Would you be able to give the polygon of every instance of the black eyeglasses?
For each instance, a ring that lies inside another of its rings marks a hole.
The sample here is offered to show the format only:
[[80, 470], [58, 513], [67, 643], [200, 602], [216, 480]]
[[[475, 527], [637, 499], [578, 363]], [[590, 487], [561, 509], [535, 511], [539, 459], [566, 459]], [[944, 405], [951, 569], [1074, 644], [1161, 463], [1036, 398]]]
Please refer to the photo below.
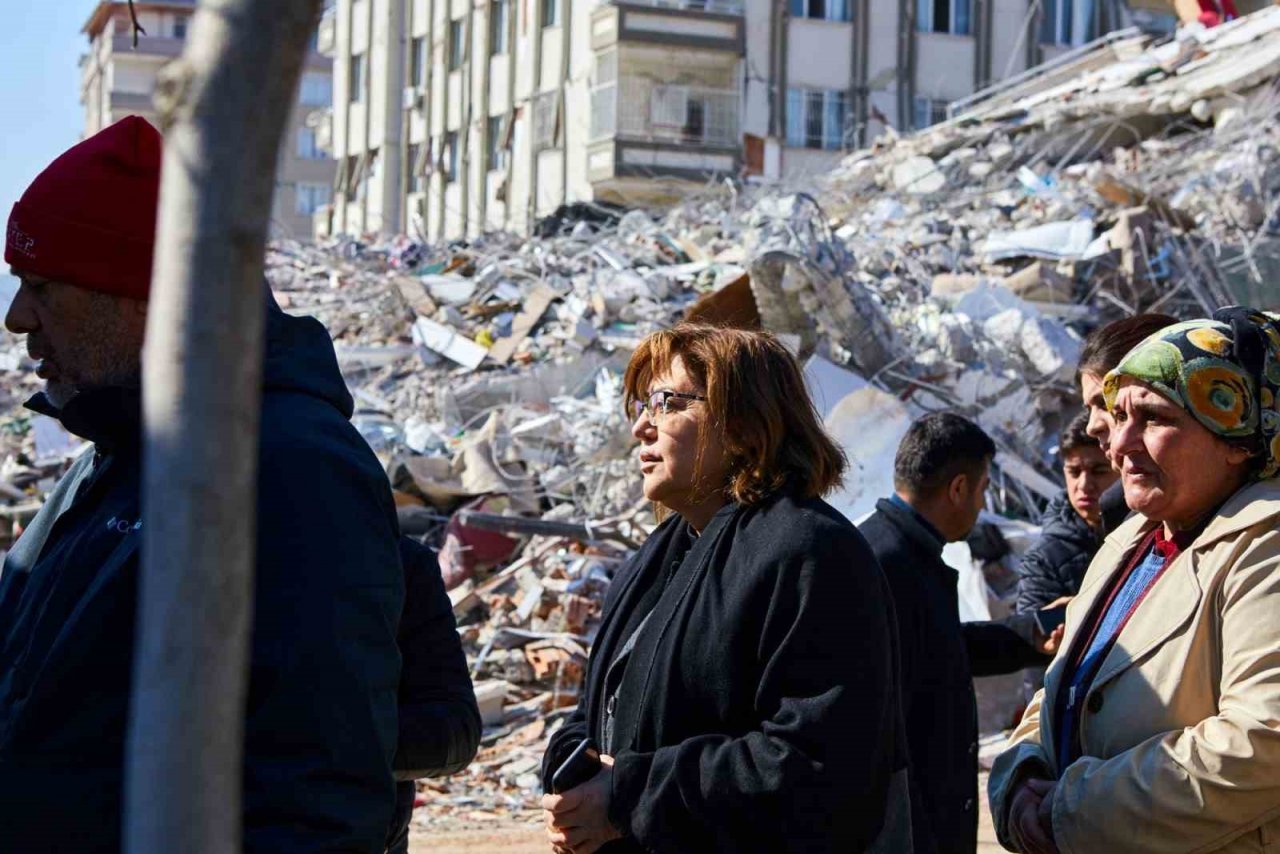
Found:
[[671, 400], [700, 401], [706, 401], [707, 397], [699, 395], [668, 390], [658, 390], [650, 393], [645, 400], [633, 400], [632, 409], [635, 418], [639, 418], [644, 411], [648, 410], [651, 418], [659, 414], [666, 414], [672, 411], [679, 411], [683, 406], [677, 408], [671, 405]]

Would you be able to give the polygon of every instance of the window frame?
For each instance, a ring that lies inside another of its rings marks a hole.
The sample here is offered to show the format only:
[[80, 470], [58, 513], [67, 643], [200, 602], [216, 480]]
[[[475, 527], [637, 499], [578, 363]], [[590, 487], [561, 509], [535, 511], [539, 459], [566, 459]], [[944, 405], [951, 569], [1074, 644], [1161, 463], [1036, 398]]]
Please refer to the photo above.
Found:
[[[509, 17], [512, 13], [512, 5], [510, 0], [489, 0], [488, 11], [488, 25], [489, 29], [488, 48], [488, 55], [492, 57], [506, 55], [510, 52], [510, 22]], [[496, 13], [501, 8], [501, 15]]]
[[560, 11], [559, 0], [539, 0], [541, 7], [541, 27], [545, 29], [559, 26], [559, 13]]
[[789, 0], [789, 10], [791, 19], [825, 21], [839, 23], [847, 23], [853, 20], [854, 12], [852, 0]]
[[[973, 0], [916, 0], [917, 23], [916, 28], [917, 32], [971, 37], [973, 33]], [[946, 26], [940, 28], [936, 19], [936, 7], [945, 2], [947, 9], [947, 17]], [[963, 13], [963, 28], [958, 25], [961, 9]]]
[[449, 23], [447, 53], [447, 70], [451, 72], [460, 70], [466, 61], [466, 24], [465, 19], [451, 19]]
[[835, 89], [814, 89], [795, 87], [786, 89], [786, 112], [785, 143], [788, 147], [837, 152], [848, 150], [845, 133], [850, 115], [850, 104], [847, 91]]
[[364, 103], [364, 79], [367, 72], [366, 63], [366, 53], [352, 53], [348, 65], [348, 103]]
[[459, 178], [459, 147], [460, 133], [455, 130], [446, 130], [442, 154], [444, 178], [446, 184], [455, 183]]

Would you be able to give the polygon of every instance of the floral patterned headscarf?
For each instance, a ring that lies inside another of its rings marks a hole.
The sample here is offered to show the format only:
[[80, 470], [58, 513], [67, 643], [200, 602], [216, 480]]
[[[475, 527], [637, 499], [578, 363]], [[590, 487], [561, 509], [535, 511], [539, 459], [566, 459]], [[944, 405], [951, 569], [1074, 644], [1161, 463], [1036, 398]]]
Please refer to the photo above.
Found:
[[1104, 379], [1104, 394], [1108, 408], [1112, 408], [1123, 377], [1141, 380], [1189, 412], [1202, 425], [1221, 438], [1233, 440], [1254, 440], [1264, 458], [1255, 476], [1259, 480], [1275, 477], [1280, 470], [1280, 316], [1233, 306], [1214, 313], [1213, 319], [1201, 319], [1179, 323], [1154, 333], [1130, 351]]

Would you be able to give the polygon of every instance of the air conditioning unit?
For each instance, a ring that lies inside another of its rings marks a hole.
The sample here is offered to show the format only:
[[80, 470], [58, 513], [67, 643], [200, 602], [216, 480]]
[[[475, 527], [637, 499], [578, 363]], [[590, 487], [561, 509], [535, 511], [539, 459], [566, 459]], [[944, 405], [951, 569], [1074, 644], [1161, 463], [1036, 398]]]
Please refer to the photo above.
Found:
[[406, 110], [422, 107], [424, 96], [423, 92], [416, 86], [406, 86], [403, 91], [402, 96], [402, 108]]

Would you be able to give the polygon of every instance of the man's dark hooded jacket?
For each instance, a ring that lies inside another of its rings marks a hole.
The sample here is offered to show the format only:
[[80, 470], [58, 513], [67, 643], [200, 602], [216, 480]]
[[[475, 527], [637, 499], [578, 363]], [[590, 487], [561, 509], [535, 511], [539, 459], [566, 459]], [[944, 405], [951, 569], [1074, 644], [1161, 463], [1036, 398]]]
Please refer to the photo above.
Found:
[[[244, 851], [266, 854], [381, 851], [392, 815], [399, 667], [396, 634], [403, 598], [396, 520], [389, 485], [375, 457], [348, 421], [352, 408], [327, 332], [315, 319], [287, 317], [270, 301], [260, 438], [255, 593], [244, 767]], [[120, 849], [122, 768], [134, 640], [140, 540], [140, 391], [107, 388], [82, 392], [58, 413], [40, 396], [30, 406], [59, 417], [68, 430], [95, 443], [53, 490], [47, 503], [9, 554], [0, 577], [0, 852], [112, 852]], [[200, 787], [200, 780], [174, 779], [172, 785], [185, 789]]]
[[960, 623], [958, 607], [958, 573], [942, 560], [943, 538], [913, 510], [896, 501], [880, 500], [874, 513], [859, 526], [884, 571], [892, 591], [901, 645], [903, 707], [911, 762], [913, 837], [916, 852], [948, 852], [972, 854], [977, 848], [978, 807], [977, 714], [972, 677], [1014, 672], [1027, 666], [1047, 662], [1030, 643], [1033, 630], [1030, 616], [992, 623]]
[[414, 779], [454, 774], [465, 768], [475, 756], [481, 735], [481, 719], [452, 608], [434, 551], [406, 535], [400, 538], [400, 555], [404, 573], [406, 597], [398, 638], [403, 660], [399, 694], [399, 737], [395, 763], [397, 783], [396, 812], [386, 845], [390, 854], [407, 851], [410, 824], [415, 800]]
[[750, 509], [733, 503], [720, 510], [698, 537], [678, 515], [666, 520], [613, 580], [591, 655], [584, 697], [565, 725], [552, 736], [542, 766], [544, 785], [577, 744], [589, 736], [615, 757], [609, 818], [626, 835], [600, 849], [609, 852], [845, 852], [875, 850], [910, 853], [910, 820], [891, 603], [883, 576], [861, 535], [840, 514], [820, 500], [775, 496]]
[[1019, 565], [1019, 578], [1017, 594], [1017, 612], [1035, 611], [1064, 596], [1075, 596], [1079, 590], [1086, 571], [1100, 545], [1098, 533], [1085, 522], [1071, 505], [1067, 494], [1064, 492], [1051, 501], [1047, 509], [1040, 539], [1025, 553]]

